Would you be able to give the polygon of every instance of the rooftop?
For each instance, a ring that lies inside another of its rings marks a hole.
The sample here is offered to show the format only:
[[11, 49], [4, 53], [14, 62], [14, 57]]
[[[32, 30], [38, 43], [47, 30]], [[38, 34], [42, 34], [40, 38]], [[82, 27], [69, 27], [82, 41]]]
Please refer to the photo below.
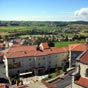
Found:
[[80, 61], [81, 62], [87, 64], [88, 64], [88, 50], [81, 56]]
[[0, 86], [0, 88], [10, 88], [6, 86], [8, 85], [4, 84], [1, 83]]
[[69, 45], [69, 50], [74, 51], [84, 51], [88, 49], [88, 45], [84, 44], [73, 44]]
[[21, 45], [17, 46], [17, 44], [14, 48], [13, 45], [8, 51], [6, 55], [7, 58], [13, 58], [20, 57], [33, 56], [42, 56], [52, 54], [61, 53], [69, 51], [68, 50], [68, 48], [67, 47], [59, 48], [52, 47], [52, 48], [42, 50], [38, 50], [37, 51], [36, 46], [25, 46]]
[[79, 79], [75, 81], [75, 83], [86, 88], [88, 88], [88, 79], [81, 77]]

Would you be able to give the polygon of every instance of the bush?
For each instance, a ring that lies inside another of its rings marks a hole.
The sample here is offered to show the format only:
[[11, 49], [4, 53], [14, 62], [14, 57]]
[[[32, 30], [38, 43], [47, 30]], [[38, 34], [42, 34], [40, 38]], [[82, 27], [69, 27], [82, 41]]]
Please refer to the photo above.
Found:
[[52, 77], [49, 73], [48, 78], [52, 78]]
[[20, 80], [18, 76], [12, 76], [14, 77], [10, 77], [10, 79], [13, 85], [14, 83], [15, 85], [16, 81], [20, 82]]

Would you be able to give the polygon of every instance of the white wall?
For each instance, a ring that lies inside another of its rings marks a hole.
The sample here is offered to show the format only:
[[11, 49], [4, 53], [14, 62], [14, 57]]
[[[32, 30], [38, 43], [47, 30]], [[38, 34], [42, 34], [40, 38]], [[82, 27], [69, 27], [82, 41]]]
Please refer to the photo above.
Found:
[[9, 69], [9, 73], [10, 75], [13, 74], [13, 75], [17, 74], [18, 70], [20, 73], [24, 72], [33, 70], [32, 69], [33, 66], [34, 68], [34, 57], [21, 57], [23, 58], [18, 58], [14, 59], [15, 61], [13, 63], [13, 59], [8, 59], [8, 64], [18, 63], [17, 62], [19, 63], [20, 61], [20, 67], [18, 68]]
[[[63, 60], [67, 59], [68, 55], [68, 52], [66, 52], [64, 53], [52, 54], [44, 56], [38, 56], [34, 57], [36, 56], [30, 57], [26, 57], [16, 58], [6, 59], [9, 61], [6, 62], [7, 68], [6, 67], [8, 73], [8, 64], [10, 64], [19, 63], [20, 61], [21, 66], [18, 68], [9, 69], [9, 75], [13, 75], [12, 74], [14, 75], [17, 74], [18, 71], [22, 73], [23, 72], [34, 70], [31, 68], [36, 67], [45, 67], [45, 69], [46, 71], [49, 67], [50, 65], [50, 68], [55, 68], [57, 64], [57, 67], [61, 67], [61, 65], [63, 61]], [[39, 64], [40, 62], [40, 66]]]
[[80, 72], [81, 76], [88, 79], [88, 77], [85, 77], [86, 73], [86, 69], [88, 69], [88, 65], [80, 63]]
[[0, 78], [6, 78], [5, 68], [4, 63], [2, 64], [0, 64]]

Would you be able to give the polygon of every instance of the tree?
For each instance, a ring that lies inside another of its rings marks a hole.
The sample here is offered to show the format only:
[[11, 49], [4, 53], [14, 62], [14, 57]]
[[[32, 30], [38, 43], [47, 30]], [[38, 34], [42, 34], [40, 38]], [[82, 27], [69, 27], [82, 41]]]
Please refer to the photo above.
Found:
[[53, 41], [48, 41], [49, 48], [50, 47], [54, 47], [55, 45]]
[[65, 59], [62, 64], [62, 69], [65, 73], [67, 71], [68, 65], [68, 63]]

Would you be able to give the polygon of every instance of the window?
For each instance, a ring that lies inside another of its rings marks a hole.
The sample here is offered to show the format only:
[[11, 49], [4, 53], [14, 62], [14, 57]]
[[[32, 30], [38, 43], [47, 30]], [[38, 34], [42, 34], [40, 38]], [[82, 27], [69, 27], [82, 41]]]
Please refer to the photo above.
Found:
[[13, 62], [15, 62], [15, 59], [13, 59]]
[[40, 63], [38, 63], [38, 66], [40, 66]]
[[12, 63], [8, 64], [8, 67], [9, 69], [18, 68], [21, 66], [20, 62], [16, 62], [18, 63]]
[[28, 60], [31, 61], [31, 59]]
[[73, 57], [74, 58], [78, 55], [74, 54], [72, 55]]
[[51, 61], [47, 62], [50, 64], [51, 64]]
[[51, 56], [47, 56], [50, 58], [51, 58]]
[[57, 55], [56, 56], [57, 58]]
[[31, 66], [31, 64], [28, 65]]
[[86, 69], [86, 73], [85, 76], [88, 77], [88, 69]]
[[57, 69], [57, 64], [55, 66]]
[[38, 61], [42, 60], [40, 59], [42, 58], [38, 58]]
[[42, 58], [45, 59], [45, 57]]
[[50, 64], [48, 67], [49, 68], [51, 68]]
[[18, 69], [17, 71], [18, 75], [20, 71]]

